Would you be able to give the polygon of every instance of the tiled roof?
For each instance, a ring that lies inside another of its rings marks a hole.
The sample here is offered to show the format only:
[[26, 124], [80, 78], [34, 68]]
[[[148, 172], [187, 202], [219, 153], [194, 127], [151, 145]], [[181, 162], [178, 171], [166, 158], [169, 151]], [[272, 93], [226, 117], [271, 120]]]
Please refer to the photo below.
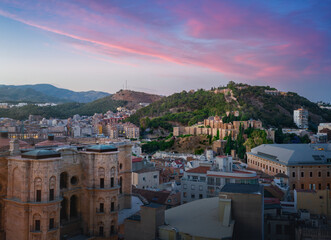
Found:
[[207, 171], [211, 170], [210, 169], [210, 167], [203, 166], [199, 166], [199, 167], [187, 170], [186, 172], [189, 173], [196, 173], [207, 174]]
[[132, 158], [132, 162], [134, 163], [135, 162], [141, 162], [142, 160], [142, 158], [140, 157], [134, 157], [136, 158]]
[[145, 198], [147, 201], [151, 203], [151, 202], [161, 204], [166, 204], [166, 202], [171, 192], [167, 191], [154, 191], [142, 189], [133, 188], [132, 191], [133, 193], [138, 194]]

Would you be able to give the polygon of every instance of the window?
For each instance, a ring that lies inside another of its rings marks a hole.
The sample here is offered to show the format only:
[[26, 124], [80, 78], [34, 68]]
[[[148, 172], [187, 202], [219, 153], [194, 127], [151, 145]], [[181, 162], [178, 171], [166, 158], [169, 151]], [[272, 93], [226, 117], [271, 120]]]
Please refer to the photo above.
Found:
[[191, 198], [194, 199], [195, 198], [195, 194], [191, 194]]
[[146, 179], [147, 178], [143, 177], [143, 181], [146, 181]]
[[40, 231], [40, 220], [35, 220], [35, 231]]
[[301, 177], [304, 177], [304, 172], [301, 172]]
[[155, 180], [157, 177], [157, 175], [152, 176], [154, 177]]
[[53, 229], [54, 227], [54, 218], [50, 218], [49, 221], [49, 229]]
[[203, 186], [201, 185], [199, 185], [199, 191], [202, 191], [203, 190]]
[[191, 190], [195, 190], [195, 185], [191, 185]]
[[199, 199], [202, 199], [203, 198], [203, 194], [199, 194]]
[[292, 188], [295, 189], [295, 184], [294, 185], [293, 183]]
[[183, 184], [183, 189], [187, 189], [187, 184]]
[[310, 177], [314, 176], [313, 175], [312, 171], [311, 173], [310, 171]]
[[292, 172], [292, 177], [295, 178], [295, 172]]
[[110, 233], [111, 235], [115, 233], [115, 227], [113, 223], [112, 222]]
[[101, 226], [99, 228], [99, 236], [103, 236], [104, 232], [103, 234], [104, 230], [104, 228], [105, 227]]
[[77, 185], [78, 181], [78, 177], [77, 176], [73, 176], [70, 181], [71, 183], [71, 185]]
[[104, 178], [100, 178], [100, 188], [104, 188]]
[[276, 234], [282, 234], [282, 225], [278, 224], [276, 224]]
[[327, 177], [330, 177], [330, 172], [327, 172]]
[[304, 189], [304, 184], [301, 184], [301, 189]]
[[200, 177], [200, 181], [205, 182], [206, 181], [206, 177]]
[[37, 190], [36, 193], [36, 202], [41, 202], [41, 190]]
[[104, 212], [104, 203], [100, 203], [100, 207], [99, 212]]
[[54, 189], [50, 189], [49, 196], [49, 201], [53, 201], [54, 199]]
[[216, 178], [216, 185], [219, 186], [222, 184], [220, 183], [220, 181], [221, 183], [220, 178]]
[[123, 165], [121, 163], [120, 165], [120, 169], [122, 169]]
[[318, 172], [318, 177], [321, 177], [321, 172]]
[[187, 198], [185, 197], [187, 197], [187, 192], [183, 192], [183, 197]]
[[278, 169], [276, 169], [276, 173], [278, 173]]
[[115, 203], [113, 202], [111, 202], [111, 211], [112, 213], [115, 209]]
[[114, 177], [111, 177], [111, 185], [110, 183], [111, 187], [114, 187]]
[[319, 182], [318, 187], [318, 189], [321, 190], [321, 184]]
[[207, 179], [208, 185], [214, 185], [214, 178], [210, 177], [208, 177], [208, 181]]

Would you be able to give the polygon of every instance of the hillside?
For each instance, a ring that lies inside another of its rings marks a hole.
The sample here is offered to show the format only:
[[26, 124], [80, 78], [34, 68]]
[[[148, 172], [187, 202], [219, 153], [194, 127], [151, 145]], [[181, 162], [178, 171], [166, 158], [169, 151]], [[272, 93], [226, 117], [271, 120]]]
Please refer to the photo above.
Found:
[[226, 111], [232, 111], [237, 110], [241, 113], [237, 120], [243, 120], [251, 118], [260, 119], [263, 123], [265, 127], [294, 127], [293, 118], [293, 110], [302, 106], [309, 110], [309, 120], [311, 124], [311, 128], [316, 128], [320, 122], [331, 122], [331, 111], [319, 108], [318, 105], [295, 93], [280, 94], [276, 96], [265, 93], [265, 90], [275, 90], [269, 87], [251, 86], [230, 82], [227, 87], [221, 87], [217, 89], [207, 90], [200, 89], [194, 92], [186, 92], [176, 93], [151, 104], [148, 106], [137, 111], [129, 120], [135, 124], [139, 124], [143, 128], [155, 128], [160, 126], [167, 130], [171, 131], [171, 125], [192, 125], [210, 116], [219, 115], [225, 116]]
[[72, 91], [67, 89], [59, 88], [49, 84], [38, 84], [34, 85], [22, 85], [18, 86], [12, 85], [0, 85], [0, 102], [39, 102], [37, 103], [46, 102], [62, 103], [69, 102], [75, 102], [84, 103], [91, 102], [98, 99], [109, 95], [108, 93], [104, 92], [93, 91], [79, 92]]
[[149, 104], [157, 101], [161, 99], [163, 97], [158, 95], [145, 93], [144, 92], [140, 92], [129, 90], [121, 90], [110, 97], [114, 100], [120, 101], [124, 101], [128, 102], [127, 107], [127, 108], [134, 109], [132, 108], [138, 109], [136, 108], [141, 108], [140, 103], [149, 103]]
[[21, 120], [29, 119], [28, 118], [30, 114], [35, 115], [40, 115], [43, 117], [47, 118], [51, 117], [56, 118], [67, 118], [71, 117], [76, 114], [82, 115], [86, 115], [90, 116], [96, 113], [106, 113], [108, 110], [115, 111], [117, 107], [126, 105], [126, 101], [118, 101], [114, 100], [109, 96], [105, 97], [89, 103], [68, 103], [60, 104], [56, 106], [39, 107], [35, 105], [28, 105], [20, 108], [16, 107], [8, 109], [0, 109], [0, 117], [6, 117]]

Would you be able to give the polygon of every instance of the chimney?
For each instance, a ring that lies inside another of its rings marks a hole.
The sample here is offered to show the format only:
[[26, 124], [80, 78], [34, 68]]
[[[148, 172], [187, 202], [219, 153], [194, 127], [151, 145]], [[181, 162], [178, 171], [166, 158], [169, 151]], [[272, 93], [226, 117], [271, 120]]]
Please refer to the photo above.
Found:
[[18, 148], [20, 148], [19, 144], [19, 140], [15, 139], [14, 139], [10, 141], [10, 155], [16, 155], [20, 154], [20, 149]]

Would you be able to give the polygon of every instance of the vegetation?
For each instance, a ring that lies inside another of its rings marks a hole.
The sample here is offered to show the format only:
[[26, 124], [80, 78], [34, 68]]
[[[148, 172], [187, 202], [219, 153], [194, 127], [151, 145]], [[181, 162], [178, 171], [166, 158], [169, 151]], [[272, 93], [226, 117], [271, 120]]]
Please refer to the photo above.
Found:
[[148, 154], [156, 153], [154, 152], [161, 150], [159, 151], [164, 151], [172, 147], [174, 143], [174, 139], [172, 139], [168, 141], [167, 140], [155, 141], [148, 142], [142, 145], [142, 151], [145, 153], [150, 153]]
[[282, 129], [280, 128], [278, 128], [275, 133], [275, 142], [278, 143], [287, 143], [285, 144], [292, 143], [309, 143], [311, 142], [308, 135], [307, 134], [303, 136], [302, 137], [297, 135], [293, 133], [292, 134], [288, 133], [283, 134]]

